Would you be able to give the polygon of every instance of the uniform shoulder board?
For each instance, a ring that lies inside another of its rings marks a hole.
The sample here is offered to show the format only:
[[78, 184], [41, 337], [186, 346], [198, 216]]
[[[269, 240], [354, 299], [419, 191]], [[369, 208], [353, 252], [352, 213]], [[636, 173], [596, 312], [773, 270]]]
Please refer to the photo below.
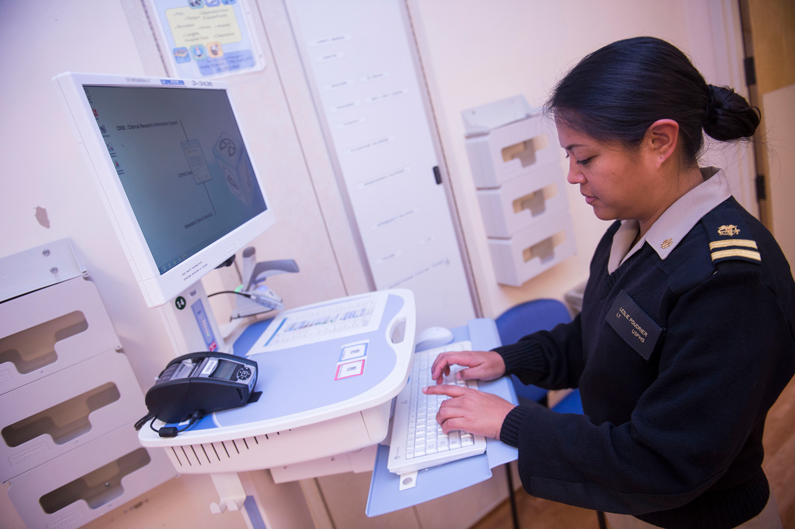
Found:
[[740, 260], [761, 264], [761, 257], [756, 242], [750, 238], [750, 233], [737, 210], [733, 206], [731, 201], [726, 201], [715, 208], [702, 218], [702, 223], [706, 229], [709, 241], [709, 249], [713, 263], [729, 260]]

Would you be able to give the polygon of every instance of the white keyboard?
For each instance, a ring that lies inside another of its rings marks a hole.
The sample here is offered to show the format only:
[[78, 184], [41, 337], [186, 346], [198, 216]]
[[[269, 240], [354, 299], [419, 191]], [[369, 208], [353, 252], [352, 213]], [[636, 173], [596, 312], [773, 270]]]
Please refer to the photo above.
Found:
[[[484, 437], [461, 431], [453, 431], [445, 435], [436, 421], [436, 415], [442, 402], [450, 397], [442, 395], [425, 395], [421, 389], [436, 383], [431, 377], [431, 368], [436, 357], [442, 352], [471, 350], [471, 342], [463, 341], [415, 353], [409, 381], [397, 397], [394, 415], [388, 463], [388, 470], [393, 473], [404, 474], [420, 470], [474, 455], [483, 453], [486, 448], [486, 441]], [[443, 382], [477, 389], [477, 381], [457, 381], [454, 375], [464, 367], [452, 366], [450, 375]]]

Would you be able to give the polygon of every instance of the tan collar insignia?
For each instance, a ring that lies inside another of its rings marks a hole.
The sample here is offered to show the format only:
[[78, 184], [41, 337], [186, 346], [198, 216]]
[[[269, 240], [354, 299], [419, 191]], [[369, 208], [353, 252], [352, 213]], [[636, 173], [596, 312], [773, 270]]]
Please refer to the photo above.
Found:
[[673, 240], [670, 238], [667, 239], [661, 243], [661, 247], [662, 249], [666, 249], [672, 245], [673, 244]]
[[722, 236], [733, 236], [740, 233], [740, 231], [736, 225], [723, 225], [718, 228], [718, 234]]

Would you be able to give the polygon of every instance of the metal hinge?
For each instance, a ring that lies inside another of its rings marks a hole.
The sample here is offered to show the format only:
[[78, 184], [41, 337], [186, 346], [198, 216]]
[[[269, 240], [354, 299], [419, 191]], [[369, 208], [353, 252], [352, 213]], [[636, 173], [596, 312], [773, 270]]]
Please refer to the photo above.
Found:
[[762, 174], [758, 174], [755, 179], [756, 189], [757, 201], [766, 200], [766, 195], [765, 176]]
[[746, 86], [752, 86], [756, 84], [756, 78], [754, 57], [746, 57], [744, 60], [744, 65], [746, 81]]

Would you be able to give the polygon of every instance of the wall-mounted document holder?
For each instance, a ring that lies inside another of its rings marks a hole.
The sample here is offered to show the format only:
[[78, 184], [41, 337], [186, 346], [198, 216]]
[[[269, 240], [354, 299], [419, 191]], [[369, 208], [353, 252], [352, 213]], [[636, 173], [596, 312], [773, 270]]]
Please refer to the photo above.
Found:
[[126, 426], [76, 448], [67, 455], [38, 466], [12, 479], [8, 491], [8, 495], [28, 528], [46, 528], [73, 529], [79, 527], [140, 495], [175, 475], [162, 450], [148, 450], [140, 446], [131, 426]]
[[498, 281], [503, 285], [518, 286], [576, 253], [572, 223], [567, 211], [560, 211], [516, 233], [510, 239], [489, 239], [489, 248]]
[[[557, 139], [553, 126], [544, 120], [539, 110], [530, 108], [522, 96], [515, 97], [461, 112], [466, 124], [466, 147], [472, 170], [473, 178], [478, 189], [497, 188], [510, 179], [533, 172], [540, 168], [560, 161]], [[521, 101], [523, 105], [513, 104], [525, 108], [521, 119], [514, 119], [523, 113], [506, 115], [502, 107], [508, 102], [513, 103], [517, 100]], [[500, 123], [500, 118], [513, 121]]]
[[528, 106], [522, 95], [462, 111], [467, 136], [466, 145], [498, 283], [513, 286], [518, 286], [575, 253], [576, 249], [565, 193], [565, 176], [562, 169], [557, 137], [552, 124], [544, 120], [540, 112]]
[[[89, 281], [78, 277], [0, 304], [0, 395], [13, 390], [102, 353], [120, 348], [120, 343], [95, 286]], [[63, 300], [68, 300], [68, 307], [64, 306]]]
[[146, 413], [141, 390], [124, 354], [111, 351], [94, 358], [91, 362], [78, 364], [18, 389], [0, 396], [0, 409], [5, 410], [0, 438], [0, 480], [5, 481], [70, 451], [119, 427], [127, 426]]
[[477, 193], [487, 236], [491, 238], [508, 238], [538, 221], [559, 212], [568, 210], [564, 186], [561, 181], [559, 163], [555, 162], [545, 167], [542, 167], [536, 172], [506, 181], [502, 186], [494, 189], [479, 189]]
[[[139, 446], [133, 425], [146, 410], [141, 389], [125, 355], [95, 286], [82, 271], [66, 239], [48, 245], [0, 259], [0, 277], [16, 282], [17, 294], [0, 302], [0, 407], [3, 411], [0, 421], [0, 481], [9, 482], [8, 494], [26, 527], [70, 529], [81, 526], [176, 475], [161, 451], [149, 451]], [[32, 267], [42, 265], [42, 258], [46, 258], [46, 266], [57, 271], [48, 277], [43, 273], [19, 273], [29, 261]]]

